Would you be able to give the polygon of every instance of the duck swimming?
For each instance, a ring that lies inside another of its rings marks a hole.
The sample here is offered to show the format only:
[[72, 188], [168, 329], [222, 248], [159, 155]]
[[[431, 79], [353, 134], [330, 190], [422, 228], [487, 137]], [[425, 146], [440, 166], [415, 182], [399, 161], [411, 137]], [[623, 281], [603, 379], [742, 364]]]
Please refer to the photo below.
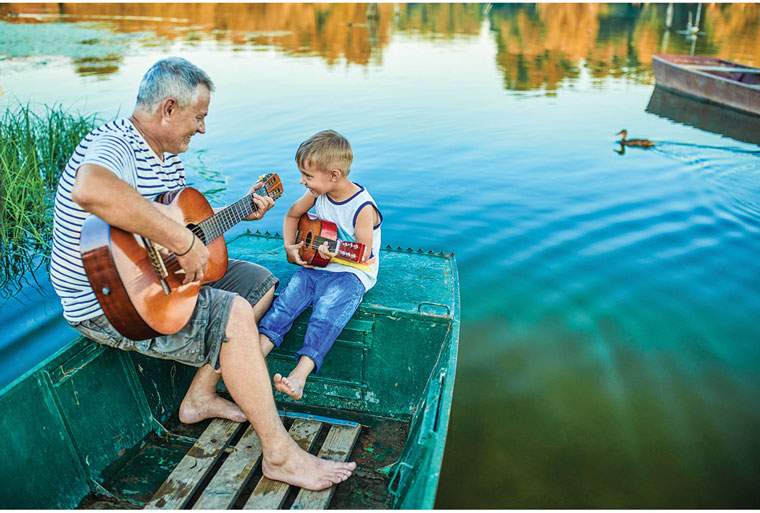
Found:
[[619, 141], [621, 145], [628, 146], [634, 146], [647, 148], [652, 147], [655, 145], [652, 141], [644, 139], [626, 139], [628, 130], [624, 129], [619, 132], [615, 135], [622, 135], [622, 139]]

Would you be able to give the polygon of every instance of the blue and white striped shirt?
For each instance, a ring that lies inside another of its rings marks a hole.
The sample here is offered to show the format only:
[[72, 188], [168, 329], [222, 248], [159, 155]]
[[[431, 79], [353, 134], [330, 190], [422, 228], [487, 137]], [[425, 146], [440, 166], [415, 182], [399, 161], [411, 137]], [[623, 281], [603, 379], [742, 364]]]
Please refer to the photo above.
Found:
[[183, 164], [177, 155], [166, 155], [163, 163], [155, 154], [128, 118], [123, 118], [108, 123], [92, 131], [78, 145], [62, 173], [55, 198], [53, 237], [50, 271], [52, 285], [62, 301], [64, 318], [71, 322], [80, 322], [103, 314], [84, 271], [79, 247], [82, 225], [91, 214], [80, 208], [70, 197], [78, 169], [84, 164], [96, 164], [110, 170], [120, 178], [134, 187], [145, 197], [152, 200], [158, 194], [185, 187], [185, 172]]

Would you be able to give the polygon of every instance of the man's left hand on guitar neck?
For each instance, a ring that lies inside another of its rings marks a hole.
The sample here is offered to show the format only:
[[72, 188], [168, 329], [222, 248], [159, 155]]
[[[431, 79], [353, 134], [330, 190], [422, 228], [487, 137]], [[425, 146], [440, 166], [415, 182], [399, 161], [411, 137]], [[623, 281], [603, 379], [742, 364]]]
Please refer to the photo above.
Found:
[[[268, 196], [262, 196], [254, 193], [251, 197], [256, 209], [247, 217], [243, 219], [247, 221], [258, 220], [262, 218], [268, 210], [274, 206], [274, 199]], [[264, 185], [260, 182], [255, 185], [249, 190], [247, 194], [250, 194]]]
[[[268, 196], [253, 195], [252, 200], [256, 206], [256, 210], [251, 214], [243, 219], [247, 221], [259, 220], [264, 217], [265, 213], [274, 206], [274, 199]], [[258, 183], [249, 190], [247, 194], [249, 194], [258, 189], [264, 184]], [[212, 207], [215, 214], [223, 210], [226, 207]]]

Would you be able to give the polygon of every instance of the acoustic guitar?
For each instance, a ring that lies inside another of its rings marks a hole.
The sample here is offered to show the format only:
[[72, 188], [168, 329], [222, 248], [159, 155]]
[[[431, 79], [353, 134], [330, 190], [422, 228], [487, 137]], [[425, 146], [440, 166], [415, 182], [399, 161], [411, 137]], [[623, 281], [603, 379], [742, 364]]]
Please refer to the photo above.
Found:
[[336, 253], [338, 257], [352, 262], [359, 263], [363, 262], [366, 249], [364, 244], [352, 241], [343, 241], [338, 239], [338, 229], [335, 223], [318, 218], [312, 214], [306, 213], [300, 217], [296, 234], [296, 244], [303, 241], [304, 245], [299, 250], [299, 256], [309, 264], [318, 267], [324, 267], [331, 261], [319, 255], [318, 248], [326, 241], [330, 252]]
[[165, 249], [159, 250], [148, 239], [110, 225], [93, 215], [86, 220], [81, 233], [80, 250], [86, 275], [107, 318], [122, 335], [134, 340], [142, 340], [175, 333], [187, 324], [195, 308], [201, 284], [215, 281], [223, 277], [227, 270], [228, 258], [226, 243], [221, 235], [256, 210], [253, 195], [268, 196], [276, 199], [282, 195], [283, 187], [278, 174], [273, 173], [262, 176], [259, 180], [263, 186], [215, 214], [205, 197], [195, 189], [188, 187], [158, 196], [156, 202], [169, 206], [166, 214], [184, 224], [207, 246], [209, 253], [207, 268], [202, 280], [183, 285], [184, 273], [175, 254]]

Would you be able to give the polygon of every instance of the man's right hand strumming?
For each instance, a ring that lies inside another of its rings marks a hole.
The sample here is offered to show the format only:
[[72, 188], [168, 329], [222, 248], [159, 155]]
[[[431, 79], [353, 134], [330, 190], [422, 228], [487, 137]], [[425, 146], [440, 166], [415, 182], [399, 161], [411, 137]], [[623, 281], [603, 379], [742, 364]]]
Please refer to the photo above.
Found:
[[196, 281], [201, 281], [206, 271], [209, 255], [208, 249], [198, 237], [194, 235], [191, 231], [186, 229], [186, 232], [192, 236], [191, 242], [187, 243], [185, 249], [180, 250], [180, 253], [175, 252], [177, 260], [185, 274], [183, 285]]

